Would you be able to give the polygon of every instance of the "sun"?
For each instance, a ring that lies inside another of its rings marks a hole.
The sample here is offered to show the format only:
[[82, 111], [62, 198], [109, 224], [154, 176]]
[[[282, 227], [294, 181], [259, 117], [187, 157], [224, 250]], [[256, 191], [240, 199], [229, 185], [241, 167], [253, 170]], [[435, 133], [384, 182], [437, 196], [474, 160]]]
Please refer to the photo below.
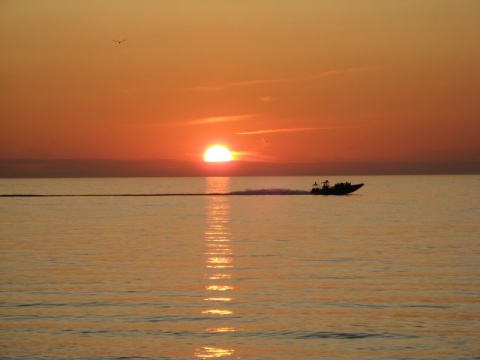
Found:
[[220, 145], [216, 145], [209, 147], [204, 154], [204, 158], [203, 156], [205, 162], [230, 162], [232, 159], [232, 155], [229, 149], [224, 146]]

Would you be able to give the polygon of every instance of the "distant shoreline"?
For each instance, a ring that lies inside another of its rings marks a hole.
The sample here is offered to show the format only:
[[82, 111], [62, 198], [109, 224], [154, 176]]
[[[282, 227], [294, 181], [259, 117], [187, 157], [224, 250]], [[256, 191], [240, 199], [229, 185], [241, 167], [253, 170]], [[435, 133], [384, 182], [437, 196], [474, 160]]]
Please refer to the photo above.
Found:
[[142, 160], [138, 161], [97, 159], [2, 159], [0, 163], [0, 178], [83, 178], [138, 177], [197, 177], [220, 176], [236, 177], [241, 176], [322, 176], [393, 175], [469, 175], [480, 174], [480, 161], [447, 161], [399, 162], [341, 162], [294, 163], [250, 162], [234, 161], [227, 163], [205, 163], [201, 161], [194, 162], [171, 160]]

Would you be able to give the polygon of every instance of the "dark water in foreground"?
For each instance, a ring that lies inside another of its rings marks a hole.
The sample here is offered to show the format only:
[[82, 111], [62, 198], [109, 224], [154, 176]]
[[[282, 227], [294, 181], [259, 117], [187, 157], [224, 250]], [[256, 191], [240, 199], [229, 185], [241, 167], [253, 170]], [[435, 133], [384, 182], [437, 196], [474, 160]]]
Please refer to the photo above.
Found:
[[[344, 197], [304, 195], [315, 179], [303, 177], [140, 179], [72, 179], [0, 180], [0, 194], [75, 195], [125, 195], [222, 193], [245, 191], [247, 196], [98, 196], [0, 197], [0, 359], [205, 359], [212, 358], [235, 359], [480, 359], [480, 220], [480, 176], [403, 176], [330, 178], [331, 182], [346, 181], [366, 183], [358, 192]], [[261, 196], [253, 192], [271, 193], [275, 188], [279, 195]]]

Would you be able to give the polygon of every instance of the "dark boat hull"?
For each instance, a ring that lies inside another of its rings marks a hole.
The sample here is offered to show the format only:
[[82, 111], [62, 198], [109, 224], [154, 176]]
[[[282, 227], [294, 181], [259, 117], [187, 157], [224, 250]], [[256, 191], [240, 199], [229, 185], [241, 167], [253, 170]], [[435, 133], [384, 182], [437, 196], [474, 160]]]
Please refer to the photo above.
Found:
[[320, 188], [313, 188], [311, 191], [312, 194], [317, 195], [346, 195], [352, 193], [361, 188], [364, 184], [362, 182], [361, 184], [357, 184], [345, 186], [336, 187]]

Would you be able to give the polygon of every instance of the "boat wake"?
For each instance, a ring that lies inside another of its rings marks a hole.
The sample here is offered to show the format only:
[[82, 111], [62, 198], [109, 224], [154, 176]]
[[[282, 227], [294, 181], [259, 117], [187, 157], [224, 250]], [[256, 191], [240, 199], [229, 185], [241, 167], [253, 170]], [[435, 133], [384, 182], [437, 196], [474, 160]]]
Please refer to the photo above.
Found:
[[283, 189], [251, 189], [253, 190], [237, 191], [232, 192], [225, 194], [228, 195], [306, 195], [310, 194], [310, 191], [301, 190]]
[[177, 196], [249, 196], [272, 195], [309, 195], [311, 191], [286, 189], [249, 189], [251, 190], [235, 191], [224, 193], [174, 193], [140, 194], [0, 194], [0, 197], [154, 197]]

